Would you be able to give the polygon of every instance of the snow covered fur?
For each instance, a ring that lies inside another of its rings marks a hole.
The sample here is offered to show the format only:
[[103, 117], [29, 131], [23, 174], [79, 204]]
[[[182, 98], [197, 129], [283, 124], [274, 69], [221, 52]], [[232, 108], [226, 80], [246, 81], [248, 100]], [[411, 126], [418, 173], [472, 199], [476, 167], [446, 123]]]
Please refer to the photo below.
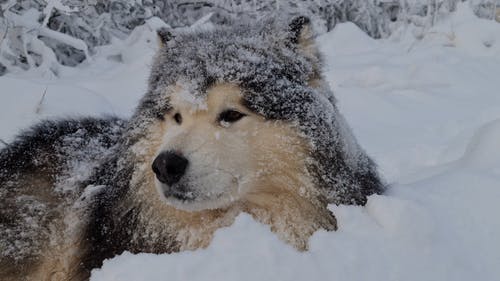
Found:
[[44, 122], [23, 133], [0, 153], [0, 275], [3, 280], [83, 280], [89, 277], [91, 269], [102, 266], [102, 261], [125, 251], [136, 252], [167, 253], [207, 247], [216, 229], [231, 224], [240, 212], [247, 212], [257, 220], [268, 225], [283, 240], [299, 250], [307, 250], [309, 237], [318, 229], [335, 230], [337, 225], [334, 215], [327, 209], [327, 204], [365, 204], [367, 195], [383, 192], [383, 187], [374, 164], [359, 146], [336, 107], [334, 96], [321, 75], [321, 59], [315, 47], [308, 18], [298, 17], [287, 23], [271, 20], [255, 24], [243, 24], [209, 30], [178, 33], [165, 29], [158, 31], [162, 46], [154, 59], [148, 90], [131, 119], [126, 121], [112, 118], [51, 121]]

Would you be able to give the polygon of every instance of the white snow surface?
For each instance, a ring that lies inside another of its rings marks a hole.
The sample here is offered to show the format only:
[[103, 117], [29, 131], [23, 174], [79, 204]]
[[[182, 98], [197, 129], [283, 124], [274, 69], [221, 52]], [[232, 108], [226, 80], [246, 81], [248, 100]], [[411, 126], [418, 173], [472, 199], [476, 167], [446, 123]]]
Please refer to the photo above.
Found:
[[[325, 74], [338, 99], [339, 107], [360, 143], [379, 166], [380, 172], [391, 186], [386, 194], [371, 196], [366, 206], [329, 206], [338, 219], [339, 230], [335, 232], [318, 231], [310, 240], [310, 251], [299, 252], [279, 240], [267, 226], [254, 221], [249, 215], [241, 214], [232, 226], [218, 230], [212, 243], [207, 249], [163, 255], [126, 253], [104, 262], [103, 268], [92, 271], [92, 280], [375, 280], [500, 280], [500, 86], [500, 23], [476, 18], [465, 5], [460, 5], [458, 11], [429, 30], [423, 31], [408, 27], [386, 40], [372, 40], [351, 23], [339, 24], [333, 31], [318, 38], [318, 45], [325, 56], [326, 64]], [[55, 78], [36, 71], [9, 74], [0, 78], [0, 138], [7, 142], [21, 129], [41, 119], [60, 116], [116, 114], [129, 117], [140, 96], [145, 92], [150, 63], [157, 44], [152, 29], [144, 28], [142, 34], [135, 34], [134, 40], [115, 42], [110, 46], [101, 48], [92, 62], [74, 69], [62, 68], [61, 77]]]

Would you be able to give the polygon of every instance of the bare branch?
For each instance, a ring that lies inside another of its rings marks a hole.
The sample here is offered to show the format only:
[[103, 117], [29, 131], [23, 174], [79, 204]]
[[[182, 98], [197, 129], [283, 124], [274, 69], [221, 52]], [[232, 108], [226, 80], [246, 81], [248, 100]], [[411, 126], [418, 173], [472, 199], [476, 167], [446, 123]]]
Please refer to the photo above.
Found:
[[48, 87], [48, 85], [45, 89], [41, 98], [37, 105], [35, 112], [36, 114], [40, 114], [43, 104], [43, 103], [45, 99]]

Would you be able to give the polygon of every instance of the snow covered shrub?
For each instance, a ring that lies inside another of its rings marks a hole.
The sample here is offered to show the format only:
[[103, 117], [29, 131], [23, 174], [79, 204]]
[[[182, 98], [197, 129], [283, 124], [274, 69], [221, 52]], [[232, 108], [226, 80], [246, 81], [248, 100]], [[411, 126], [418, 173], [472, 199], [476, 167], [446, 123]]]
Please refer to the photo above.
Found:
[[88, 49], [88, 45], [83, 41], [62, 32], [49, 28], [48, 23], [52, 14], [52, 11], [56, 9], [62, 12], [70, 13], [73, 11], [57, 2], [48, 2], [36, 0], [22, 0], [18, 1], [5, 1], [1, 6], [0, 31], [1, 29], [0, 54], [0, 64], [4, 65], [7, 69], [12, 68], [27, 70], [34, 67], [39, 68], [45, 74], [53, 74], [57, 76], [59, 65], [75, 66], [89, 56]]
[[495, 20], [500, 10], [500, 1], [498, 0], [470, 0], [472, 4], [472, 6], [476, 15], [483, 18], [491, 19]]
[[[76, 66], [95, 53], [95, 47], [111, 43], [112, 38], [125, 39], [135, 27], [143, 25], [147, 19], [156, 16], [174, 28], [190, 26], [200, 19], [210, 14], [210, 23], [224, 25], [235, 21], [250, 20], [258, 20], [271, 16], [290, 17], [303, 14], [311, 19], [317, 32], [323, 32], [333, 29], [338, 22], [352, 21], [373, 38], [386, 37], [400, 25], [411, 24], [426, 28], [433, 25], [436, 20], [454, 10], [459, 0], [293, 0], [289, 1], [273, 0], [211, 0], [199, 1], [175, 0], [0, 0], [0, 76], [8, 70], [39, 68], [45, 73], [57, 75], [59, 66]], [[481, 17], [492, 19], [500, 13], [498, 9], [500, 0], [469, 0], [476, 14]]]
[[122, 0], [7, 0], [0, 4], [0, 31], [4, 40], [0, 44], [0, 62], [6, 70], [19, 69], [25, 70], [43, 65], [43, 70], [57, 75], [58, 65], [71, 66], [77, 65], [94, 53], [95, 47], [111, 43], [112, 38], [125, 39], [135, 27], [144, 24], [147, 19], [157, 16], [174, 28], [190, 26], [207, 14], [211, 14], [210, 21], [214, 24], [225, 25], [235, 21], [248, 20], [259, 20], [265, 17], [280, 15], [286, 17], [301, 15], [311, 18], [317, 31], [321, 32], [331, 30], [338, 22], [353, 21], [371, 36], [379, 38], [388, 34], [385, 11], [376, 0], [365, 1], [329, 0], [298, 0], [288, 1], [266, 0], [224, 0], [202, 1], [173, 0], [169, 1], [157, 0], [140, 0], [136, 1]]

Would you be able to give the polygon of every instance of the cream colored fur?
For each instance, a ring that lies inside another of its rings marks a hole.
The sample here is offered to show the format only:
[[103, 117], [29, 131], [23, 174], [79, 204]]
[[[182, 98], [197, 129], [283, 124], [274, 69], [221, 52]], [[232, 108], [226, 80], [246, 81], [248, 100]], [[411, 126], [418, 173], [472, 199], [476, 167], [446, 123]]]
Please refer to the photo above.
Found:
[[[181, 85], [171, 88], [171, 104], [173, 109], [165, 116], [165, 121], [159, 121], [151, 127], [147, 138], [136, 144], [134, 149], [139, 165], [135, 170], [132, 185], [138, 187], [131, 199], [137, 204], [142, 202], [140, 223], [144, 232], [161, 234], [175, 233], [181, 250], [205, 247], [209, 244], [216, 229], [230, 225], [239, 212], [247, 212], [260, 222], [270, 225], [272, 231], [277, 233], [280, 238], [300, 250], [306, 250], [308, 238], [318, 229], [336, 230], [336, 220], [327, 208], [327, 204], [314, 185], [306, 165], [309, 155], [309, 145], [297, 132], [293, 125], [282, 121], [269, 121], [245, 108], [241, 103], [241, 90], [237, 87], [226, 83], [209, 88], [206, 101], [193, 101], [186, 96]], [[151, 169], [151, 163], [159, 153], [168, 150], [174, 150], [186, 156], [191, 163], [185, 176], [191, 178], [190, 182], [193, 188], [200, 187], [204, 193], [200, 194], [203, 200], [192, 202], [183, 202], [173, 198], [166, 198], [158, 190], [160, 185]], [[223, 110], [234, 109], [247, 115], [236, 123], [226, 124], [217, 121], [217, 117]], [[178, 125], [172, 119], [176, 113], [182, 114], [182, 124]], [[170, 219], [168, 228], [163, 222]], [[213, 189], [217, 196], [212, 198]]]

